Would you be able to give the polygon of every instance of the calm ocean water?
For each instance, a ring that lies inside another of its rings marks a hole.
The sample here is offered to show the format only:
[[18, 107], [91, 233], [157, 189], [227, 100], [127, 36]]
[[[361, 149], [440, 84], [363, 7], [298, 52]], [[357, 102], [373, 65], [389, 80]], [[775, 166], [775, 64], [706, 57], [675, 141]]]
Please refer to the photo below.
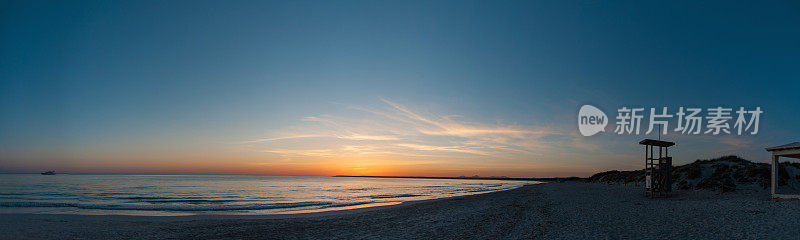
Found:
[[157, 215], [225, 214], [257, 214], [291, 212], [311, 212], [393, 204], [405, 201], [430, 199], [490, 192], [514, 188], [535, 182], [488, 180], [360, 178], [319, 177], [315, 176], [261, 176], [239, 175], [84, 175], [62, 174], [47, 176], [36, 174], [0, 174], [0, 213], [98, 214]]

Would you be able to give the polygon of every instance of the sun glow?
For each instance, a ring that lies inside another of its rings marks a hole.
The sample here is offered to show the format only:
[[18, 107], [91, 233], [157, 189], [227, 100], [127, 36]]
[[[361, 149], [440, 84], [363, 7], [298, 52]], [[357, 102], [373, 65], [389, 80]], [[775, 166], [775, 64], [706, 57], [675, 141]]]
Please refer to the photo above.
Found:
[[486, 124], [466, 121], [457, 116], [418, 112], [400, 104], [384, 99], [380, 99], [381, 106], [370, 108], [345, 104], [346, 115], [332, 115], [326, 114], [304, 117], [296, 124], [274, 132], [262, 138], [242, 141], [238, 144], [251, 151], [262, 153], [273, 160], [265, 161], [271, 166], [306, 165], [316, 171], [326, 171], [332, 175], [455, 175], [473, 174], [492, 165], [487, 162], [506, 161], [518, 161], [512, 168], [532, 169], [535, 165], [521, 160], [535, 158], [539, 151], [550, 149], [539, 138], [557, 133], [548, 129], [514, 124]]

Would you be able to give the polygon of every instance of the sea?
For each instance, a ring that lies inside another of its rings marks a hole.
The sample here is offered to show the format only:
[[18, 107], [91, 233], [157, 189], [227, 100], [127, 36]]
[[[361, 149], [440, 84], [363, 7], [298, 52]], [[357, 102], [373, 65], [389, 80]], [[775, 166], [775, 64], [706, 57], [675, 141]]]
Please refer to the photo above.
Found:
[[402, 202], [442, 198], [485, 193], [510, 189], [539, 182], [504, 180], [391, 178], [298, 176], [230, 175], [131, 175], [109, 174], [60, 174], [52, 175], [30, 174], [0, 174], [0, 213], [76, 214], [89, 215], [136, 215], [159, 216], [216, 214], [224, 215], [249, 214], [284, 214], [329, 211], [397, 204]]

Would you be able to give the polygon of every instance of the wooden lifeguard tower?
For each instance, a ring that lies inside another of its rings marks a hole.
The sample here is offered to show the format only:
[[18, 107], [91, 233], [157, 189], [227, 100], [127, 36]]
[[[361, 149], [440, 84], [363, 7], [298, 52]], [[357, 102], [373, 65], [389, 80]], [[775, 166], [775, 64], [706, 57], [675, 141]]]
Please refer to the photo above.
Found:
[[[670, 195], [672, 183], [672, 159], [668, 154], [668, 148], [675, 145], [675, 143], [671, 142], [649, 139], [644, 139], [638, 143], [645, 146], [645, 191], [644, 193], [646, 197], [667, 197]], [[658, 156], [654, 155], [655, 147], [658, 147]]]
[[773, 201], [776, 201], [784, 199], [800, 199], [800, 195], [794, 194], [780, 194], [777, 190], [778, 186], [779, 168], [779, 158], [783, 157], [800, 159], [800, 142], [795, 142], [787, 144], [768, 148], [764, 149], [772, 153], [771, 174], [771, 194]]

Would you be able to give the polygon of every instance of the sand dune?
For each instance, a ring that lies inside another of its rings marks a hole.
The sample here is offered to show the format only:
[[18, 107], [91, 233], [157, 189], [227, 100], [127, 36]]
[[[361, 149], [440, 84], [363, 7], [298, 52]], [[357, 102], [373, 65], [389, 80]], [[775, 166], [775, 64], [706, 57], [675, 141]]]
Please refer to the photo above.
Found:
[[[770, 164], [754, 162], [735, 156], [725, 156], [719, 158], [704, 160], [697, 160], [691, 163], [674, 167], [673, 176], [673, 189], [696, 189], [713, 190], [725, 192], [735, 191], [742, 187], [747, 188], [757, 185], [763, 189], [769, 189], [771, 173]], [[784, 192], [800, 192], [800, 163], [792, 162], [780, 162], [778, 184], [780, 190]], [[587, 179], [592, 182], [643, 183], [645, 177], [643, 169], [635, 171], [611, 171], [598, 173]]]

